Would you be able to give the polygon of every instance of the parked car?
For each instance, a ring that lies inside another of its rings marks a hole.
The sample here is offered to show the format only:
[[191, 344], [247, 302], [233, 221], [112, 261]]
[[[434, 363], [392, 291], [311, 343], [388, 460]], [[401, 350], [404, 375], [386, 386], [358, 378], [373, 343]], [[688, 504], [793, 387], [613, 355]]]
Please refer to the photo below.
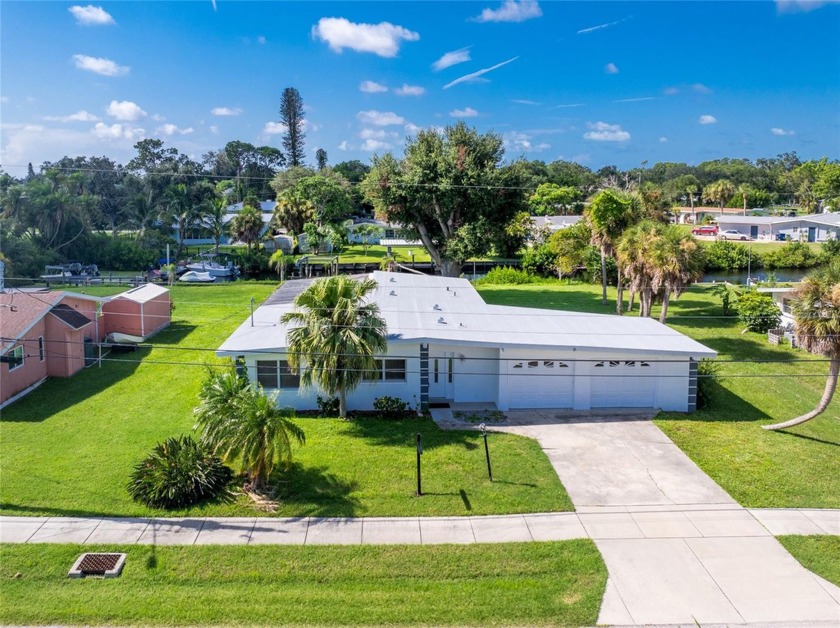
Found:
[[711, 236], [715, 236], [718, 232], [718, 227], [714, 225], [701, 225], [703, 226], [698, 226], [692, 229], [691, 233], [694, 235]]
[[744, 241], [748, 239], [748, 236], [736, 230], [731, 229], [720, 232], [719, 237], [720, 239], [729, 240], [740, 240]]

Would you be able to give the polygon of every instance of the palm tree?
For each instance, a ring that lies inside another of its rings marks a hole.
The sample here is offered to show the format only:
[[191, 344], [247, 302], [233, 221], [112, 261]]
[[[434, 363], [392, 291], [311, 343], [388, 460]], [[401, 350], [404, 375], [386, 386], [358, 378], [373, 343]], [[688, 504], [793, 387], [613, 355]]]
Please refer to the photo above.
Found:
[[175, 183], [167, 187], [164, 196], [164, 201], [166, 208], [165, 220], [176, 223], [178, 232], [178, 250], [175, 257], [180, 256], [186, 236], [186, 230], [189, 225], [195, 218], [195, 212], [191, 202], [188, 190], [186, 185], [182, 183]]
[[379, 313], [378, 305], [365, 301], [377, 288], [377, 283], [372, 279], [357, 281], [343, 275], [318, 280], [297, 296], [294, 303], [296, 310], [282, 315], [281, 323], [294, 326], [288, 332], [288, 360], [291, 370], [301, 373], [301, 383], [305, 386], [315, 385], [330, 395], [339, 395], [339, 417], [346, 418], [346, 394], [363, 381], [365, 375], [376, 369], [374, 356], [387, 350], [386, 323]]
[[725, 204], [732, 198], [736, 191], [735, 186], [729, 181], [725, 179], [721, 179], [705, 187], [703, 192], [705, 200], [712, 202], [718, 203], [722, 213]]
[[663, 236], [665, 224], [650, 220], [645, 220], [628, 228], [622, 235], [616, 245], [616, 256], [619, 263], [629, 281], [628, 287], [633, 295], [638, 294], [640, 303], [639, 317], [649, 316], [655, 290], [653, 282], [656, 271], [656, 251]]
[[822, 398], [815, 409], [810, 412], [786, 422], [765, 426], [764, 429], [775, 430], [791, 427], [805, 422], [823, 413], [831, 401], [837, 386], [840, 373], [840, 260], [835, 258], [831, 263], [806, 277], [796, 291], [792, 306], [795, 322], [795, 332], [798, 344], [810, 352], [826, 356], [830, 359], [829, 373]]
[[233, 217], [230, 223], [231, 235], [238, 240], [245, 242], [247, 246], [248, 252], [250, 252], [253, 244], [258, 242], [263, 226], [261, 213], [259, 209], [250, 205], [245, 205], [241, 211]]
[[225, 197], [218, 197], [207, 202], [206, 209], [204, 216], [205, 222], [213, 236], [214, 242], [214, 253], [218, 254], [222, 236], [224, 235], [226, 224], [225, 220], [227, 208], [227, 201]]
[[196, 427], [202, 429], [201, 441], [225, 461], [239, 460], [242, 472], [246, 473], [252, 488], [258, 491], [264, 489], [267, 480], [278, 465], [287, 467], [292, 460], [292, 439], [301, 444], [305, 443], [305, 436], [301, 428], [291, 421], [292, 410], [277, 408], [275, 396], [267, 396], [260, 386], [252, 387], [245, 376], [232, 368], [221, 371], [210, 372], [199, 393], [200, 405], [195, 409]]
[[[604, 189], [595, 195], [584, 212], [584, 217], [591, 230], [592, 244], [600, 248], [601, 260], [602, 288], [602, 304], [607, 305], [607, 285], [606, 258], [614, 254], [615, 243], [625, 229], [638, 219], [639, 212], [637, 200], [628, 194], [619, 190], [611, 189]], [[617, 309], [617, 313], [622, 314], [622, 289], [621, 270], [619, 266]]]
[[667, 316], [667, 312], [671, 296], [677, 298], [685, 291], [686, 287], [702, 278], [705, 262], [704, 251], [696, 239], [691, 235], [684, 232], [675, 225], [666, 225], [655, 246], [653, 259], [654, 271], [652, 285], [655, 290], [662, 294], [662, 305], [659, 322], [664, 323]]

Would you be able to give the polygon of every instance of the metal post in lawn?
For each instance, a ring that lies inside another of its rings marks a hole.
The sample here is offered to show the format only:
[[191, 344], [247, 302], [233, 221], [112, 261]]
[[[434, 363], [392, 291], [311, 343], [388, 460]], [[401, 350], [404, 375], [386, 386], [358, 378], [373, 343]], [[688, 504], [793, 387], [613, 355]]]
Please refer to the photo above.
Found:
[[253, 316], [254, 314], [254, 310], [255, 298], [251, 296], [250, 301], [251, 315], [250, 313], [251, 327], [255, 326], [254, 325], [254, 320]]
[[417, 432], [416, 437], [416, 466], [417, 488], [417, 496], [422, 496], [421, 471], [421, 461], [422, 449], [421, 434]]
[[489, 478], [491, 482], [493, 481], [491, 464], [488, 444], [487, 437], [487, 432], [486, 425], [482, 422], [479, 426], [483, 436], [487, 464], [488, 474]]

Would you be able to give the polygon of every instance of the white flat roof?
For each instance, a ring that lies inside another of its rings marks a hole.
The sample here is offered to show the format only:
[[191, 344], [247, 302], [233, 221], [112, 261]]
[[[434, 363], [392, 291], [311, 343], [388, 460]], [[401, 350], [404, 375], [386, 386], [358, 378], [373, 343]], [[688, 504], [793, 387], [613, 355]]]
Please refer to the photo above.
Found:
[[[466, 279], [376, 271], [372, 274], [379, 286], [373, 298], [387, 324], [390, 343], [438, 342], [457, 345], [521, 348], [571, 348], [588, 352], [602, 351], [640, 353], [650, 352], [699, 358], [716, 356], [716, 352], [686, 336], [650, 318], [596, 314], [556, 310], [488, 305]], [[286, 327], [279, 322], [282, 314], [293, 309], [290, 299], [273, 303], [271, 298], [254, 312], [252, 327], [250, 316], [219, 348], [217, 354], [224, 355], [283, 350], [287, 347]]]
[[840, 226], [840, 213], [835, 214], [814, 214], [789, 217], [757, 216], [724, 216], [716, 218], [718, 223], [745, 224], [753, 224], [758, 225], [763, 224], [770, 225], [774, 224], [793, 223], [804, 221], [831, 226]]
[[144, 303], [156, 297], [169, 292], [168, 288], [155, 284], [147, 283], [119, 294], [113, 296], [108, 300], [122, 299], [126, 299], [140, 303]]

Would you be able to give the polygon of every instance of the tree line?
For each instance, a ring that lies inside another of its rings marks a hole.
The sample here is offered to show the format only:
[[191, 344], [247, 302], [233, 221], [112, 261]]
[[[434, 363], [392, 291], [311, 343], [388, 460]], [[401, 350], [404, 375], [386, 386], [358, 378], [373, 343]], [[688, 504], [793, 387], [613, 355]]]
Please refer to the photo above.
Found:
[[[180, 255], [186, 236], [197, 231], [219, 243], [225, 234], [246, 244], [249, 253], [258, 248], [262, 222], [259, 201], [277, 200], [273, 226], [295, 235], [304, 233], [313, 245], [326, 241], [338, 246], [346, 237], [346, 219], [374, 215], [401, 226], [409, 238], [421, 240], [437, 266], [446, 274], [458, 274], [465, 259], [488, 254], [515, 257], [534, 236], [530, 215], [581, 214], [595, 196], [608, 189], [634, 196], [649, 215], [663, 218], [674, 205], [690, 206], [704, 202], [750, 208], [791, 202], [806, 210], [840, 206], [840, 163], [826, 159], [802, 162], [794, 152], [759, 160], [723, 159], [698, 164], [664, 163], [622, 171], [612, 165], [596, 170], [568, 161], [505, 160], [503, 139], [495, 133], [481, 134], [460, 122], [443, 130], [420, 131], [407, 141], [402, 159], [390, 154], [374, 156], [369, 165], [355, 159], [330, 166], [325, 149], [315, 150], [316, 167], [305, 164], [305, 118], [302, 98], [294, 87], [283, 90], [280, 108], [283, 150], [235, 140], [195, 161], [157, 138], [135, 143], [136, 155], [124, 166], [105, 156], [66, 157], [28, 170], [26, 177], [16, 178], [0, 169], [0, 236], [9, 275], [36, 277], [46, 264], [81, 258], [115, 270], [144, 267], [172, 242]], [[231, 219], [227, 208], [241, 202], [243, 208]]]

